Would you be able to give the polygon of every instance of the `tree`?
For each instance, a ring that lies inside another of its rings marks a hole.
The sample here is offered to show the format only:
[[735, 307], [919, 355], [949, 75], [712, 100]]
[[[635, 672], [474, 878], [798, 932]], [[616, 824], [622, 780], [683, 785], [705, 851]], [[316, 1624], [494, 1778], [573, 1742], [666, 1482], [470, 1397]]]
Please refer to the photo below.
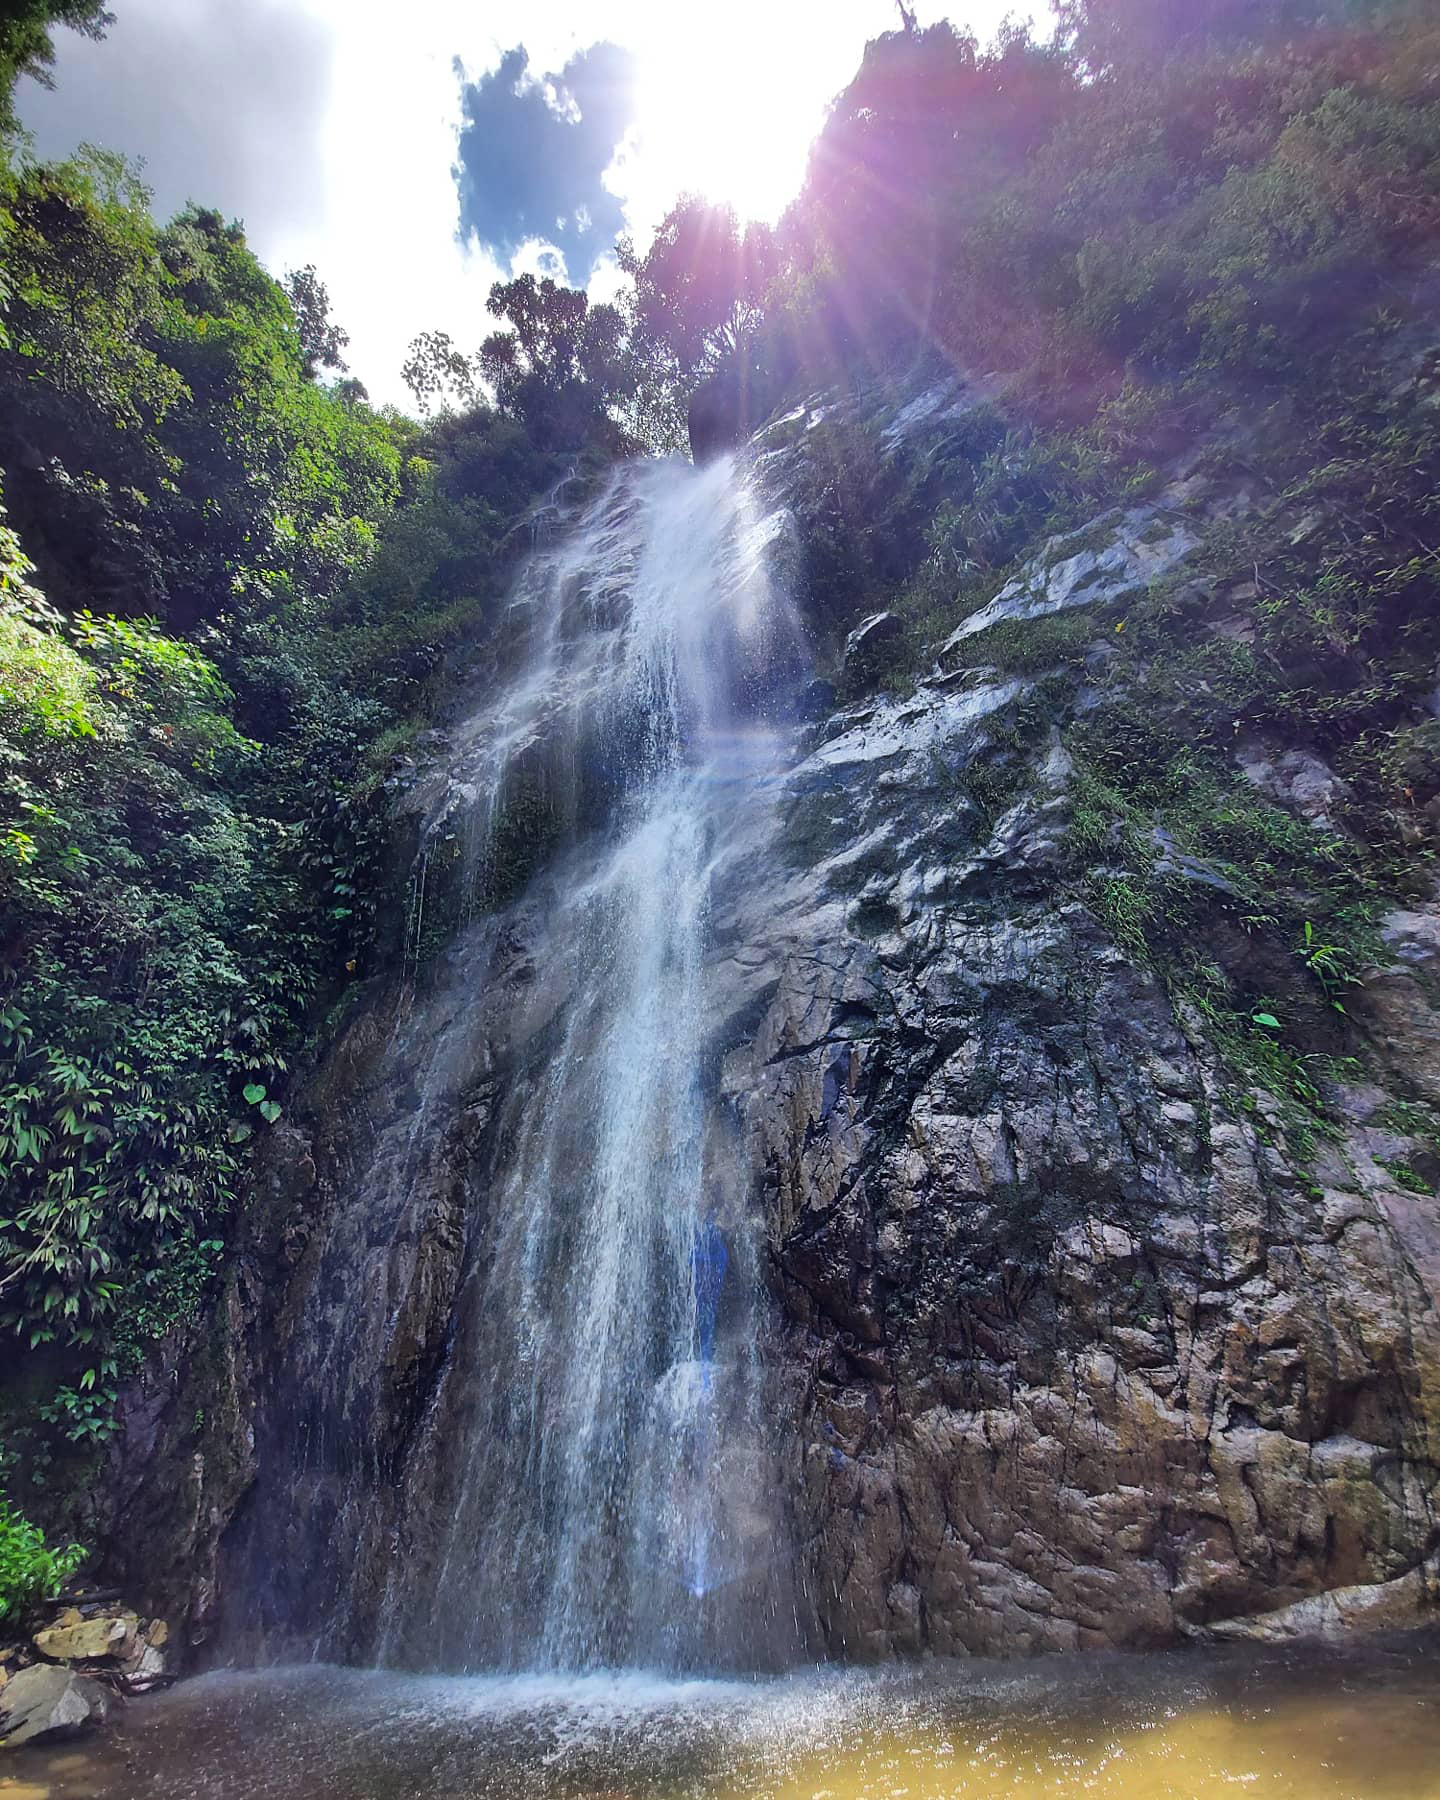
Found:
[[619, 246], [620, 267], [635, 281], [635, 322], [639, 336], [663, 347], [673, 358], [681, 379], [692, 385], [734, 358], [761, 321], [764, 291], [776, 267], [775, 235], [764, 224], [750, 223], [742, 231], [734, 211], [687, 195], [670, 210], [643, 259], [628, 239]]
[[507, 283], [495, 283], [488, 298], [488, 310], [511, 329], [491, 334], [480, 347], [478, 366], [502, 410], [529, 421], [567, 404], [578, 417], [589, 411], [598, 417], [625, 386], [624, 322], [617, 308], [608, 304], [591, 305], [585, 293], [527, 273]]
[[939, 233], [951, 238], [965, 209], [990, 203], [1000, 182], [1016, 171], [1053, 130], [1072, 81], [1066, 57], [1013, 25], [1001, 30], [994, 47], [983, 50], [974, 36], [942, 22], [924, 30], [886, 33], [867, 46], [859, 72], [837, 99], [812, 154], [802, 206], [843, 280], [900, 295], [901, 309], [916, 317], [927, 308]]
[[53, 85], [51, 73], [54, 57], [52, 29], [59, 24], [98, 40], [113, 22], [113, 15], [104, 8], [101, 0], [5, 0], [0, 7], [0, 132], [12, 130], [16, 122], [13, 111], [13, 90], [19, 78], [27, 74], [47, 87]]
[[419, 334], [411, 341], [401, 372], [402, 378], [412, 394], [421, 413], [427, 415], [434, 407], [447, 408], [453, 398], [466, 405], [474, 401], [476, 376], [471, 359], [459, 350], [447, 332], [428, 331]]
[[488, 336], [479, 350], [478, 367], [500, 410], [523, 422], [539, 443], [552, 447], [577, 447], [588, 442], [607, 442], [619, 448], [620, 438], [611, 409], [630, 392], [630, 375], [625, 353], [625, 323], [617, 307], [606, 304], [591, 305], [585, 293], [527, 273], [507, 283], [496, 283], [489, 295], [488, 310], [511, 328]]
[[90, 151], [63, 165], [22, 167], [14, 184], [4, 262], [14, 289], [0, 351], [0, 454], [12, 512], [51, 599], [68, 611], [87, 606], [158, 618], [185, 629], [231, 605], [239, 568], [297, 571], [311, 558], [328, 559], [340, 496], [347, 515], [370, 517], [393, 499], [398, 460], [386, 423], [306, 378], [294, 311], [284, 291], [251, 254], [240, 228], [213, 210], [191, 207], [157, 232], [145, 193], [119, 157]]
[[1056, 0], [1058, 29], [1092, 71], [1105, 71], [1125, 63], [1136, 64], [1159, 61], [1175, 51], [1209, 42], [1262, 41], [1321, 24], [1344, 24], [1385, 9], [1394, 0]]
[[424, 332], [412, 341], [402, 375], [423, 412], [452, 402], [471, 407], [482, 383], [501, 412], [523, 423], [541, 446], [577, 448], [588, 442], [608, 442], [619, 448], [620, 436], [611, 411], [628, 397], [633, 385], [623, 316], [609, 304], [591, 305], [585, 293], [527, 273], [491, 288], [487, 309], [510, 328], [489, 334], [473, 357], [461, 352], [447, 332]]
[[311, 264], [297, 270], [289, 271], [283, 285], [294, 310], [304, 362], [304, 372], [307, 379], [314, 379], [322, 367], [344, 373], [349, 367], [341, 353], [350, 341], [348, 333], [331, 320], [328, 289], [318, 276], [315, 265]]

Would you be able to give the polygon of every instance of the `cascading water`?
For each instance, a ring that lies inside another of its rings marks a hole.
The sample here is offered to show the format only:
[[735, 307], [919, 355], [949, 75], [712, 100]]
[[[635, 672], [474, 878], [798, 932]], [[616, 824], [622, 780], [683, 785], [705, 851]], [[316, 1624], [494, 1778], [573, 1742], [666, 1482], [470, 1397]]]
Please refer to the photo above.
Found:
[[[316, 1650], [440, 1668], [748, 1665], [784, 1658], [795, 1631], [778, 1542], [763, 1400], [763, 1292], [743, 1170], [715, 1103], [706, 964], [712, 892], [735, 834], [763, 797], [789, 733], [769, 716], [800, 667], [797, 633], [770, 555], [784, 515], [764, 515], [745, 472], [725, 460], [698, 471], [674, 462], [627, 466], [562, 540], [533, 554], [510, 605], [512, 676], [455, 734], [446, 783], [427, 821], [412, 901], [411, 960], [418, 958], [444, 870], [463, 928], [398, 1029], [389, 1060], [414, 1086], [385, 1129], [346, 1213], [366, 1219], [369, 1248], [423, 1239], [415, 1194], [435, 1190], [457, 1117], [485, 1116], [460, 1203], [466, 1248], [434, 1385], [412, 1438], [399, 1452], [373, 1420], [405, 1329], [395, 1301], [377, 1327], [372, 1285], [330, 1311], [335, 1391], [298, 1432], [313, 1491], [341, 1492], [323, 1555], [329, 1576], [272, 1615], [314, 1612]], [[518, 894], [541, 832], [547, 837], [543, 945], [506, 1043], [485, 1040], [479, 984], [495, 945], [497, 897]], [[336, 1281], [353, 1280], [354, 1242], [327, 1248]], [[376, 1386], [355, 1385], [354, 1358], [378, 1364]], [[252, 1540], [252, 1564], [268, 1559], [263, 1525]]]

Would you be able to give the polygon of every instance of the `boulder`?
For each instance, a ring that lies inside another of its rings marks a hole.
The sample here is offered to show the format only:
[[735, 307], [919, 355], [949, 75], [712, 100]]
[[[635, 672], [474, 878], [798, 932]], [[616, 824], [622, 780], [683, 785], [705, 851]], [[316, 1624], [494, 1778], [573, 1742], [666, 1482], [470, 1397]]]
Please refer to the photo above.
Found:
[[888, 611], [868, 615], [847, 637], [844, 653], [844, 667], [847, 675], [860, 675], [874, 670], [904, 633], [904, 623], [898, 614]]
[[50, 1662], [72, 1662], [124, 1657], [134, 1642], [138, 1621], [135, 1615], [128, 1613], [116, 1616], [103, 1615], [74, 1623], [50, 1626], [34, 1634], [32, 1641], [37, 1652]]
[[137, 1659], [127, 1667], [125, 1674], [125, 1691], [131, 1693], [145, 1692], [162, 1683], [166, 1674], [165, 1659], [160, 1650], [150, 1645], [141, 1644]]
[[109, 1700], [106, 1690], [100, 1683], [51, 1664], [37, 1664], [17, 1672], [0, 1693], [0, 1742], [13, 1748], [43, 1736], [67, 1734], [102, 1723], [107, 1716]]

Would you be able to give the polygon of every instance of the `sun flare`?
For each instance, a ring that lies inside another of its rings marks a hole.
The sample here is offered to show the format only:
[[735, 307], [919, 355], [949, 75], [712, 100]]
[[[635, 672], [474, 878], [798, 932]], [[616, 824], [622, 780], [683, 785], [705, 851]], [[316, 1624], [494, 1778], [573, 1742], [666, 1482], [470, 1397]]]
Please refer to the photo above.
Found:
[[[649, 211], [684, 191], [732, 206], [741, 217], [775, 221], [801, 186], [810, 143], [823, 122], [828, 97], [840, 88], [853, 57], [838, 61], [833, 77], [814, 66], [825, 61], [825, 7], [805, 4], [762, 7], [743, 4], [731, 11], [756, 14], [744, 27], [716, 31], [713, 16], [698, 10], [670, 8], [640, 43], [635, 162], [646, 171], [640, 210]], [[884, 12], [875, 8], [875, 30], [885, 27]]]

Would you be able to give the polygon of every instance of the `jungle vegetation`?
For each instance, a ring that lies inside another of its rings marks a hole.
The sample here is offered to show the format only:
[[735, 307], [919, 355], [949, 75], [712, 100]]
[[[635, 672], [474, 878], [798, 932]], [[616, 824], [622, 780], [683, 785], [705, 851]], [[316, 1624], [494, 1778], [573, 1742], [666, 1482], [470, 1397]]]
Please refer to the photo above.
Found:
[[[25, 0], [0, 22], [0, 1349], [8, 1458], [33, 1500], [63, 1447], [104, 1445], [119, 1383], [166, 1333], [196, 1314], [245, 1195], [251, 1146], [283, 1119], [289, 1079], [333, 1002], [396, 955], [386, 912], [397, 875], [388, 779], [408, 739], [437, 716], [461, 650], [486, 645], [526, 513], [574, 468], [679, 445], [694, 394], [718, 390], [747, 425], [829, 386], [867, 387], [929, 363], [985, 377], [992, 393], [918, 485], [859, 432], [812, 432], [807, 601], [820, 654], [877, 603], [905, 613], [912, 667], [1035, 546], [1147, 486], [1184, 443], [1255, 461], [1275, 503], [1213, 554], [1217, 584], [1257, 571], [1249, 630], [1218, 639], [1174, 596], [1156, 595], [1112, 647], [1108, 704], [1073, 731], [1086, 785], [1075, 834], [1076, 881], [1115, 926], [1160, 955], [1197, 931], [1147, 849], [1156, 823], [1234, 871], [1235, 905], [1286, 945], [1332, 1000], [1361, 952], [1369, 898], [1403, 885], [1424, 855], [1440, 768], [1424, 705], [1440, 656], [1434, 371], [1398, 394], [1390, 351], [1421, 311], [1440, 232], [1440, 23], [1423, 0], [1065, 0], [1053, 39], [1008, 26], [990, 46], [949, 25], [889, 32], [872, 43], [816, 143], [803, 192], [774, 229], [683, 197], [648, 247], [618, 247], [628, 285], [614, 305], [527, 275], [496, 286], [473, 348], [422, 329], [404, 371], [421, 418], [374, 406], [344, 367], [345, 340], [317, 271], [267, 272], [236, 224], [198, 206], [158, 223], [136, 173], [109, 153], [39, 164], [14, 124], [15, 81], [45, 76], [57, 24], [102, 34], [107, 16], [94, 0]], [[1325, 857], [1241, 795], [1224, 759], [1240, 729], [1282, 731], [1335, 759], [1356, 800], [1343, 840]], [[1095, 633], [1082, 628], [975, 650], [1066, 679], [1083, 665]], [[1227, 997], [1233, 1015], [1288, 1082], [1299, 1065], [1263, 995]], [[1240, 412], [1266, 428], [1245, 442], [1224, 434]]]

